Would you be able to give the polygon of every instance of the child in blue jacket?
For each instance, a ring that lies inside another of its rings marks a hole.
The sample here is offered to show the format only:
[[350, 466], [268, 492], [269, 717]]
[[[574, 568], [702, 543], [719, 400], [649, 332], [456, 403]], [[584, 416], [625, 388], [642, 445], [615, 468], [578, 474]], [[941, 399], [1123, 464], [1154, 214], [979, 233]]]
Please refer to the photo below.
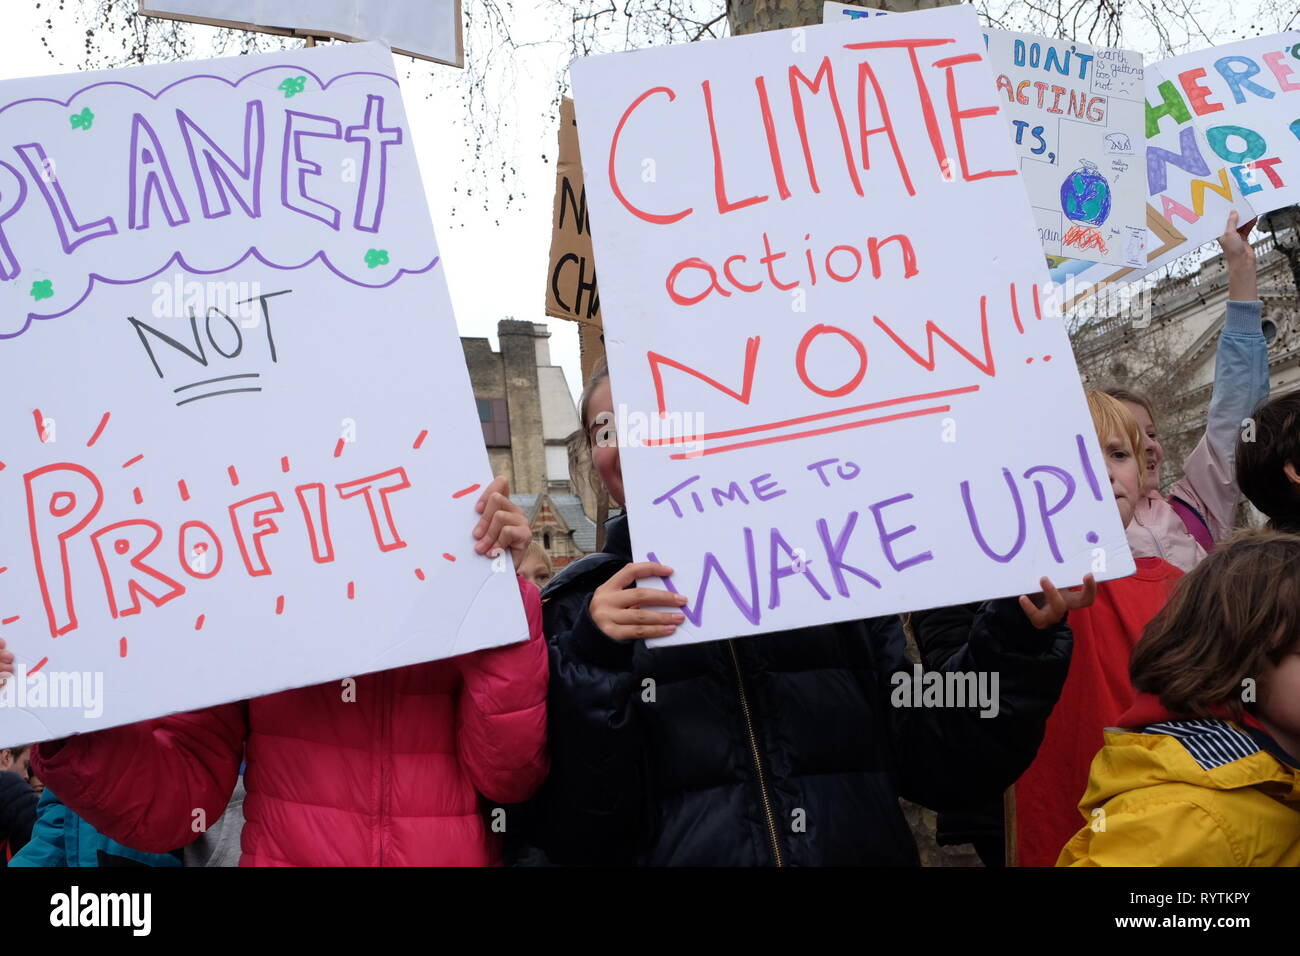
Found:
[[8, 864], [12, 867], [93, 867], [126, 866], [179, 867], [183, 861], [178, 853], [156, 854], [137, 851], [114, 841], [96, 831], [92, 826], [64, 805], [51, 789], [46, 788], [37, 806], [37, 816], [30, 841]]

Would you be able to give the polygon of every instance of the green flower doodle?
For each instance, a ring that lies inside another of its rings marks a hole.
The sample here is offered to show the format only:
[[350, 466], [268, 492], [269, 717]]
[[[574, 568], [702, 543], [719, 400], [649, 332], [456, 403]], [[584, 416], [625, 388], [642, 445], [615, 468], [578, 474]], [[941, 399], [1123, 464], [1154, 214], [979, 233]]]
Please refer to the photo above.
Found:
[[304, 92], [305, 88], [306, 76], [295, 77], [287, 78], [279, 85], [278, 89], [284, 92], [285, 98], [291, 98], [297, 94]]
[[367, 251], [364, 258], [368, 267], [373, 269], [381, 265], [387, 265], [389, 262], [388, 250], [376, 249], [371, 248]]
[[54, 291], [52, 285], [52, 279], [33, 281], [30, 294], [34, 300], [39, 301], [43, 299], [54, 297]]
[[92, 111], [87, 106], [80, 113], [70, 115], [70, 121], [72, 129], [82, 129], [89, 130], [95, 117]]

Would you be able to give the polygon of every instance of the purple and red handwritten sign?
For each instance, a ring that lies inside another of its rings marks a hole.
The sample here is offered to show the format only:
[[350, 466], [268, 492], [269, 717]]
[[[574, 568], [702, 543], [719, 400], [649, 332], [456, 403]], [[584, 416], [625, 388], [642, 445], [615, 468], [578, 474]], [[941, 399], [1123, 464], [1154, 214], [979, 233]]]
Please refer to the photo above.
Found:
[[[0, 744], [22, 743], [508, 643], [527, 636], [513, 577], [472, 554], [475, 492], [490, 476], [391, 56], [376, 44], [0, 83], [0, 259], [0, 374], [7, 398], [0, 410], [0, 633], [19, 658], [19, 677], [0, 693]], [[100, 701], [65, 700], [75, 676], [78, 687], [103, 685]]]
[[573, 66], [579, 133], [602, 287], [602, 302], [635, 557], [662, 561], [676, 570], [665, 586], [688, 595], [687, 622], [674, 642], [714, 639], [1037, 590], [1042, 574], [1063, 585], [1130, 574], [1133, 568], [1063, 326], [1042, 304], [1043, 257], [975, 14], [967, 7], [876, 19], [864, 33], [825, 26], [587, 59]]

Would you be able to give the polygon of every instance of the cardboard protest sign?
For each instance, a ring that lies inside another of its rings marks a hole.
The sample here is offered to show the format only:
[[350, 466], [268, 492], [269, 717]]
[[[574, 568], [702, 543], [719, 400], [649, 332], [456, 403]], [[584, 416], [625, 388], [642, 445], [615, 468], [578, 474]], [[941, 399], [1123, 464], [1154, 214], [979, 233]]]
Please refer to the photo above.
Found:
[[1052, 273], [1056, 282], [1074, 281], [1064, 293], [1073, 301], [1094, 290], [1119, 281], [1132, 281], [1222, 235], [1229, 211], [1238, 210], [1242, 221], [1300, 201], [1300, 29], [1181, 55], [1146, 67], [1144, 168], [1148, 231], [1145, 262], [1134, 269], [1117, 269], [1075, 261], [1060, 264]]
[[377, 43], [0, 83], [0, 135], [12, 146], [11, 161], [0, 164], [0, 372], [7, 398], [0, 410], [0, 632], [18, 657], [17, 675], [0, 694], [0, 746], [41, 740], [522, 640], [528, 633], [510, 565], [472, 554], [477, 491], [491, 476], [390, 53]]
[[675, 570], [665, 587], [687, 594], [686, 622], [672, 642], [708, 640], [1038, 590], [1042, 574], [1063, 585], [1130, 574], [1133, 568], [1063, 325], [1040, 307], [1045, 264], [975, 17], [967, 6], [879, 19], [866, 33], [821, 26], [583, 59], [571, 67], [596, 251], [601, 265], [602, 305], [634, 559], [663, 561]]
[[582, 327], [580, 332], [583, 381], [588, 381], [592, 370], [602, 359], [600, 303], [576, 126], [572, 99], [564, 98], [561, 103], [555, 199], [553, 209], [553, 230], [549, 256], [546, 304], [547, 316], [579, 322]]
[[460, 0], [312, 0], [310, 4], [295, 0], [139, 0], [139, 12], [144, 15], [280, 35], [322, 36], [351, 41], [379, 41], [398, 53], [458, 67], [464, 67]]
[[[1044, 251], [1050, 256], [1134, 266], [1144, 262], [1143, 244], [1146, 236], [1144, 167], [1137, 159], [1143, 128], [1143, 61], [1139, 53], [1010, 31], [984, 30], [987, 55], [1020, 164], [1021, 175], [1030, 198]], [[842, 22], [854, 8], [828, 1], [823, 8], [823, 22]]]

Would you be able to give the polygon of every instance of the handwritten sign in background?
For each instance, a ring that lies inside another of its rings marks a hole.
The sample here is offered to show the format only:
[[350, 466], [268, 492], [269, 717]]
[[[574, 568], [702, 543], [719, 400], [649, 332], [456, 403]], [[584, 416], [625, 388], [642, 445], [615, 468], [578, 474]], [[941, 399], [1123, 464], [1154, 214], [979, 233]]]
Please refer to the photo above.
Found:
[[561, 101], [557, 160], [556, 191], [553, 206], [553, 227], [547, 270], [546, 315], [575, 322], [580, 326], [581, 371], [584, 383], [589, 380], [594, 370], [604, 359], [598, 287], [589, 224], [585, 186], [582, 173], [572, 99], [566, 97]]
[[1230, 210], [1237, 209], [1242, 221], [1300, 201], [1300, 29], [1193, 52], [1147, 66], [1145, 78], [1145, 146], [1143, 152], [1148, 231], [1145, 266], [1122, 270], [1070, 260], [1053, 270], [1053, 278], [1062, 284], [1073, 275], [1076, 284], [1061, 292], [1076, 298], [1089, 286], [1136, 279], [1216, 239], [1222, 233]]
[[78, 709], [0, 705], [0, 744], [29, 742], [521, 640], [527, 633], [512, 574], [471, 553], [476, 492], [490, 474], [390, 53], [376, 43], [16, 81], [0, 85], [0, 134], [11, 151], [0, 165], [0, 270], [0, 373], [6, 400], [0, 410], [0, 626], [23, 674], [102, 673], [107, 702], [102, 718], [88, 722]]
[[[1141, 160], [1143, 113], [1143, 61], [1139, 53], [1012, 31], [984, 30], [985, 43], [1002, 110], [1006, 117], [1044, 250], [1050, 256], [1134, 266], [1142, 264], [1145, 234], [1144, 169]], [[886, 12], [849, 7], [829, 0], [823, 5], [823, 23], [872, 21]]]
[[1142, 264], [1145, 232], [1144, 169], [1141, 150], [1143, 115], [1143, 62], [1139, 53], [992, 29], [985, 32], [1001, 105], [1006, 111], [1044, 251], [1053, 256], [1065, 255], [1087, 260], [1128, 265]]
[[615, 402], [635, 558], [660, 560], [676, 569], [669, 586], [688, 595], [687, 622], [673, 642], [708, 640], [1036, 590], [1043, 573], [1062, 585], [1129, 574], [1133, 568], [1063, 326], [1042, 308], [1043, 257], [973, 10], [950, 8], [873, 20], [869, 32], [823, 26], [580, 60], [572, 71]]

